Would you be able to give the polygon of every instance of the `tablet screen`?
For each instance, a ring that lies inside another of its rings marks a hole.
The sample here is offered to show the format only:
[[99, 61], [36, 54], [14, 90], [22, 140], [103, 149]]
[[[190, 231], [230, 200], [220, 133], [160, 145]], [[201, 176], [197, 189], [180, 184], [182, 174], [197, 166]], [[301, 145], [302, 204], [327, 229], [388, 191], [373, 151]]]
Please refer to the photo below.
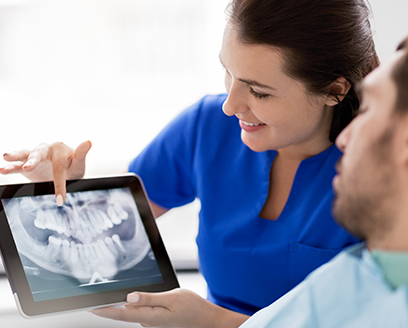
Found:
[[100, 190], [83, 191], [67, 193], [66, 200], [62, 207], [57, 207], [54, 195], [25, 196], [2, 199], [2, 204], [11, 230], [34, 301], [43, 301], [126, 288], [161, 283], [163, 279], [156, 260], [138, 209], [129, 187]]

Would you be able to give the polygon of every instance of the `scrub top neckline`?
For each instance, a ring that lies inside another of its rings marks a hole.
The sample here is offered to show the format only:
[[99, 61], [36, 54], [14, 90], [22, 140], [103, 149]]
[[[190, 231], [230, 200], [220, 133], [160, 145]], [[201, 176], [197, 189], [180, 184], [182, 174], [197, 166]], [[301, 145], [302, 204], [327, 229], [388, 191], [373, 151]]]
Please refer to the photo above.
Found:
[[283, 208], [279, 216], [274, 220], [264, 218], [260, 216], [260, 212], [261, 212], [268, 196], [269, 191], [270, 177], [270, 170], [274, 160], [275, 160], [277, 153], [278, 152], [275, 150], [268, 151], [271, 156], [267, 156], [265, 168], [266, 173], [266, 180], [263, 181], [266, 187], [266, 193], [263, 194], [262, 200], [260, 206], [255, 207], [258, 212], [256, 216], [257, 218], [262, 220], [276, 223], [277, 221], [281, 221], [285, 219], [285, 213], [287, 210], [288, 203], [290, 203], [290, 201], [294, 196], [294, 187], [297, 183], [299, 179], [299, 174], [305, 167], [309, 165], [313, 165], [314, 162], [321, 161], [323, 156], [325, 159], [329, 153], [335, 148], [337, 149], [336, 145], [333, 144], [320, 153], [307, 158], [301, 161], [296, 171], [289, 195]]

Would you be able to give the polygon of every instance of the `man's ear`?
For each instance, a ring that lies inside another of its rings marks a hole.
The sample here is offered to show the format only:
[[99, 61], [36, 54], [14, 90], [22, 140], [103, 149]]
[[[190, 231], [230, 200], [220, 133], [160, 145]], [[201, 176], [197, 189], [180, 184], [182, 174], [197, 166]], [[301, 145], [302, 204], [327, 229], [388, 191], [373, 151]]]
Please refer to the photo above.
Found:
[[333, 82], [329, 85], [329, 95], [327, 96], [326, 105], [330, 106], [334, 106], [336, 105], [343, 100], [346, 95], [350, 89], [351, 87], [350, 83], [343, 77], [339, 77], [341, 78], [338, 78]]
[[[396, 124], [400, 125], [400, 128], [397, 129], [397, 135], [395, 136], [397, 140], [397, 146], [396, 153], [398, 157], [398, 162], [400, 162], [407, 170], [407, 174], [408, 172], [408, 114], [405, 114], [404, 117], [400, 118], [398, 122]], [[399, 143], [398, 140], [402, 140]]]

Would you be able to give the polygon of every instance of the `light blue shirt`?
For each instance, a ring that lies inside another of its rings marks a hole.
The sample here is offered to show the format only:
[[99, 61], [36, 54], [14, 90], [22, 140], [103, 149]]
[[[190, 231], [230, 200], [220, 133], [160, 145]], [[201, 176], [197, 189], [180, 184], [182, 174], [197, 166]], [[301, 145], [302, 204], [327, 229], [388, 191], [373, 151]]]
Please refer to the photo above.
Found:
[[244, 323], [241, 328], [283, 327], [298, 328], [328, 328], [332, 327], [367, 328], [371, 327], [404, 328], [408, 327], [408, 285], [404, 284], [394, 288], [386, 279], [382, 269], [362, 243], [343, 251], [332, 260], [313, 272], [299, 285], [271, 305], [258, 312]]

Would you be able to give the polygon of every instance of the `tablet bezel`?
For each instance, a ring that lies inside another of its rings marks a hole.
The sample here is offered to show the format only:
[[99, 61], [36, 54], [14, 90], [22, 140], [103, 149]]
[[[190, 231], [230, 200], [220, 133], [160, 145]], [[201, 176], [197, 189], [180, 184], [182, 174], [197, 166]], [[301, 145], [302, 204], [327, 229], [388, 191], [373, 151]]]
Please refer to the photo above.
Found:
[[4, 209], [2, 199], [8, 199], [13, 197], [34, 196], [54, 194], [54, 186], [53, 182], [24, 183], [4, 185], [0, 185], [0, 248], [7, 277], [22, 316], [30, 317], [77, 310], [93, 308], [126, 302], [127, 294], [134, 291], [157, 292], [170, 290], [179, 287], [178, 281], [158, 229], [148, 201], [142, 181], [137, 175], [130, 174], [120, 176], [97, 178], [86, 178], [67, 181], [67, 192], [71, 192], [123, 188], [129, 188], [138, 209], [163, 279], [162, 283], [150, 285], [138, 286], [103, 292], [43, 301], [34, 301], [10, 227]]

